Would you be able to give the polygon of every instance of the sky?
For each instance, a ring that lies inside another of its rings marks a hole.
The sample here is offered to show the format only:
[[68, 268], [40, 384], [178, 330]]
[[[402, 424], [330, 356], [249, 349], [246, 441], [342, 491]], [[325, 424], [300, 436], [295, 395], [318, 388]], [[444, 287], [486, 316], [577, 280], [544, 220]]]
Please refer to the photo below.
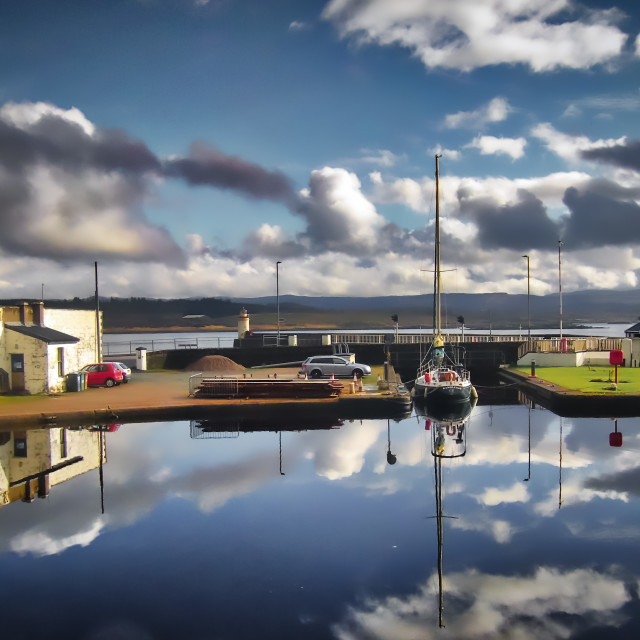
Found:
[[435, 212], [435, 155], [440, 157], [441, 250], [444, 292], [492, 292], [554, 294], [587, 289], [639, 290], [640, 269], [640, 9], [635, 2], [547, 0], [159, 0], [24, 0], [0, 5], [0, 298], [83, 298], [94, 294], [94, 262], [98, 262], [100, 295], [123, 297], [252, 297], [289, 294], [312, 296], [366, 296], [419, 294], [432, 292]]

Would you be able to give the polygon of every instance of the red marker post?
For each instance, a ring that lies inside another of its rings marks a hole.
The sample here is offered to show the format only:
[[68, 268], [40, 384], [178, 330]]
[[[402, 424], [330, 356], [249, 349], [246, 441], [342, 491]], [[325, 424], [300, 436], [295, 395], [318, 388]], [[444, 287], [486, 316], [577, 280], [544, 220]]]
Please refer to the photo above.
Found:
[[623, 350], [610, 350], [610, 364], [615, 366], [615, 384], [618, 385], [618, 365], [622, 365], [624, 363]]

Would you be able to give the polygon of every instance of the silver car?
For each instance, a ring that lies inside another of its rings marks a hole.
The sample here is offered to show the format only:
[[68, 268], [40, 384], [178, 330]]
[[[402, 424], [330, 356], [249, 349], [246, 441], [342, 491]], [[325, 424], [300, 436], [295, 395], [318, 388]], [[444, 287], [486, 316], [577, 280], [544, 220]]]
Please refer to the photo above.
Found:
[[125, 364], [121, 362], [113, 362], [114, 366], [115, 365], [122, 371], [123, 375], [123, 382], [126, 383], [128, 382], [131, 376], [131, 369]]
[[299, 373], [305, 374], [310, 378], [318, 378], [333, 375], [336, 377], [353, 377], [354, 375], [359, 378], [371, 374], [371, 367], [367, 365], [353, 362], [348, 358], [334, 355], [325, 355], [321, 356], [312, 356], [303, 361]]

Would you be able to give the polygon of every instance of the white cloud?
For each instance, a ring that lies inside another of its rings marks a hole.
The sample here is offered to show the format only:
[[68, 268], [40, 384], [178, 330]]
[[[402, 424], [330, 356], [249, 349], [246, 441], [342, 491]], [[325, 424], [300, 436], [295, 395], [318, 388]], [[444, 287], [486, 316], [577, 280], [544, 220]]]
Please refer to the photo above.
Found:
[[0, 119], [12, 124], [21, 129], [26, 129], [31, 127], [39, 122], [44, 118], [53, 117], [72, 123], [80, 127], [85, 134], [92, 137], [95, 133], [96, 127], [85, 116], [80, 110], [74, 107], [66, 110], [49, 103], [37, 102], [39, 103], [17, 103], [9, 102], [0, 107]]
[[531, 135], [541, 140], [552, 151], [565, 160], [573, 164], [586, 162], [580, 155], [580, 152], [593, 148], [612, 147], [618, 145], [624, 145], [626, 140], [626, 136], [616, 139], [603, 139], [592, 141], [586, 136], [579, 136], [562, 133], [556, 129], [549, 123], [541, 123], [532, 128]]
[[[518, 638], [546, 637], [553, 638], [571, 637], [576, 629], [574, 625], [579, 624], [582, 631], [587, 627], [597, 628], [604, 624], [618, 625], [625, 618], [621, 610], [630, 598], [623, 581], [602, 572], [581, 569], [566, 571], [542, 566], [531, 576], [509, 576], [485, 574], [477, 571], [470, 571], [445, 575], [444, 594], [446, 607], [445, 622], [448, 637], [461, 638], [511, 637]], [[438, 578], [434, 575], [418, 588], [417, 594], [404, 597], [393, 596], [382, 599], [370, 599], [359, 606], [350, 607], [343, 620], [334, 626], [334, 631], [339, 640], [353, 640], [364, 637], [374, 640], [392, 637], [397, 640], [408, 640], [439, 637], [442, 630], [437, 628], [438, 608]]]
[[314, 460], [315, 468], [318, 475], [334, 480], [349, 477], [360, 472], [364, 464], [366, 454], [372, 446], [378, 439], [383, 427], [377, 424], [375, 429], [370, 424], [367, 429], [359, 428], [355, 425], [345, 425], [338, 431], [330, 431], [330, 438], [324, 433], [319, 437], [308, 438], [308, 443], [312, 446], [307, 455]]
[[572, 103], [572, 104], [568, 105], [564, 112], [563, 111], [562, 117], [576, 117], [580, 115], [581, 115], [582, 111], [581, 110], [577, 105]]
[[433, 157], [433, 156], [437, 155], [441, 156], [447, 160], [456, 161], [460, 159], [461, 155], [460, 151], [452, 149], [448, 149], [444, 148], [440, 145], [438, 145], [434, 148], [429, 150], [429, 155]]
[[308, 189], [303, 190], [300, 195], [301, 214], [307, 221], [306, 235], [312, 246], [317, 246], [325, 250], [367, 251], [376, 246], [378, 241], [377, 233], [387, 220], [377, 213], [375, 207], [361, 192], [361, 183], [356, 175], [340, 168], [324, 167], [311, 173]]
[[530, 497], [525, 486], [522, 482], [518, 482], [507, 488], [498, 488], [492, 487], [488, 488], [481, 494], [472, 496], [478, 503], [488, 506], [494, 506], [505, 503], [524, 503], [529, 501]]
[[293, 20], [289, 25], [289, 30], [292, 31], [304, 31], [310, 28], [309, 24], [305, 22], [301, 21]]
[[486, 124], [504, 121], [512, 110], [507, 100], [501, 97], [497, 97], [492, 99], [489, 103], [473, 111], [461, 111], [454, 114], [446, 114], [444, 126], [450, 129], [458, 128], [479, 129], [483, 128]]
[[482, 155], [504, 154], [509, 156], [514, 159], [520, 159], [524, 154], [524, 148], [527, 143], [525, 138], [502, 138], [491, 136], [476, 136], [472, 142], [465, 147], [478, 149]]
[[[450, 213], [455, 217], [460, 202], [490, 198], [500, 205], [514, 203], [519, 200], [519, 191], [526, 190], [542, 200], [551, 210], [563, 206], [562, 199], [567, 188], [572, 186], [579, 187], [591, 179], [590, 174], [574, 171], [553, 173], [537, 177], [511, 179], [504, 177], [477, 178], [448, 175], [440, 178], [441, 190], [441, 203], [444, 211]], [[403, 178], [390, 182], [385, 182], [380, 174], [376, 174], [372, 198], [375, 202], [403, 204], [418, 213], [428, 213], [433, 210], [434, 188], [434, 180], [429, 177], [418, 180]]]
[[68, 536], [56, 539], [49, 534], [42, 531], [30, 530], [22, 533], [19, 538], [12, 539], [9, 545], [10, 549], [16, 553], [21, 554], [31, 553], [39, 556], [56, 555], [73, 546], [80, 546], [85, 547], [91, 544], [100, 534], [104, 526], [104, 522], [100, 519], [93, 521], [88, 529], [76, 533]]
[[[430, 70], [438, 67], [468, 71], [488, 65], [507, 64], [524, 64], [537, 73], [562, 68], [585, 69], [610, 61], [621, 53], [627, 37], [614, 23], [621, 14], [615, 10], [585, 11], [579, 14], [580, 5], [570, 5], [569, 0], [539, 0], [506, 2], [497, 0], [470, 3], [465, 0], [450, 0], [446, 3], [418, 2], [411, 0], [369, 0], [365, 2], [354, 0], [332, 0], [323, 10], [323, 17], [333, 22], [343, 37], [353, 36], [361, 43], [373, 43], [383, 46], [400, 45], [410, 50]], [[573, 7], [572, 20], [561, 15], [569, 6]]]
[[366, 163], [375, 164], [385, 167], [390, 167], [395, 165], [400, 157], [389, 150], [384, 150], [382, 149], [374, 151], [363, 149], [361, 153], [368, 154], [361, 158], [361, 161]]

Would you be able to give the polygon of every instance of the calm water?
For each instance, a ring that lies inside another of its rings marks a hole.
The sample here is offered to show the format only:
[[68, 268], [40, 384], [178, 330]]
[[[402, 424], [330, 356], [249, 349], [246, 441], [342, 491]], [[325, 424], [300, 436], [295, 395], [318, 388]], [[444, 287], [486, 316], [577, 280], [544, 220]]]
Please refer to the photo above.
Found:
[[[185, 422], [122, 425], [114, 432], [39, 430], [27, 433], [27, 458], [14, 457], [14, 438], [0, 446], [0, 488], [47, 465], [83, 456], [78, 462], [52, 474], [49, 497], [28, 503], [17, 500], [0, 507], [0, 592], [3, 601], [2, 636], [8, 640], [63, 638], [95, 640], [309, 638], [348, 640], [440, 638], [636, 638], [640, 620], [639, 419], [563, 419], [545, 410], [496, 405], [475, 407], [462, 432], [447, 436], [447, 443], [465, 456], [441, 460], [441, 480], [432, 454], [437, 426], [418, 414], [400, 421], [366, 420], [310, 431], [241, 432], [232, 424], [221, 425], [219, 433]], [[439, 628], [438, 522], [442, 522], [443, 629]], [[609, 433], [623, 433], [623, 447], [610, 447]], [[441, 520], [437, 519], [436, 489], [442, 493]], [[67, 458], [60, 458], [65, 433]], [[102, 492], [99, 463], [103, 445]], [[388, 464], [389, 451], [398, 461]]]

